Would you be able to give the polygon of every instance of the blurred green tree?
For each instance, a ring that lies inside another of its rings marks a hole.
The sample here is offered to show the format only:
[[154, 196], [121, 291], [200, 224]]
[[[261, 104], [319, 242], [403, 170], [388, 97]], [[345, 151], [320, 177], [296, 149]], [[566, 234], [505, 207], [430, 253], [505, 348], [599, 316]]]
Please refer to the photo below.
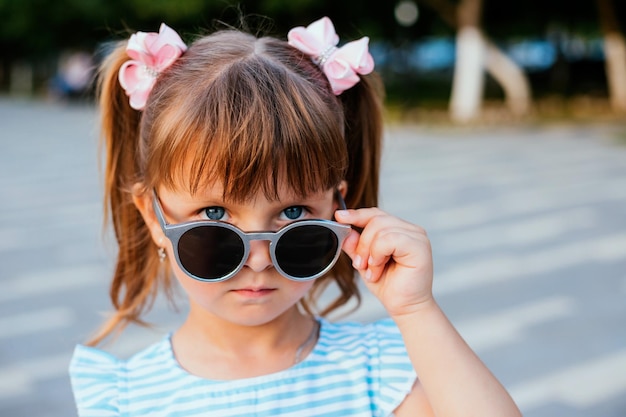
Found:
[[[360, 0], [67, 0], [0, 0], [0, 16], [4, 17], [0, 30], [0, 89], [6, 89], [15, 64], [26, 62], [34, 68], [35, 77], [48, 74], [63, 50], [82, 49], [92, 50], [105, 41], [123, 39], [134, 30], [155, 31], [163, 20], [189, 40], [189, 34], [218, 26], [216, 20], [239, 27], [242, 15], [253, 31], [258, 28], [261, 33], [284, 34], [293, 26], [306, 24], [326, 14], [332, 18], [342, 39], [347, 40], [367, 34], [373, 41], [383, 45], [384, 52], [394, 52], [390, 58], [405, 60], [415, 42], [426, 36], [454, 36], [459, 25], [458, 12], [466, 0], [415, 0], [420, 4], [432, 7], [420, 7], [418, 23], [407, 27], [396, 23], [394, 9], [398, 1]], [[510, 71], [506, 74], [501, 71], [505, 66], [493, 62], [513, 63], [496, 46], [502, 39], [539, 38], [554, 40], [566, 32], [599, 37], [608, 32], [622, 34], [618, 24], [626, 15], [626, 2], [610, 0], [536, 0], [496, 1], [483, 0], [480, 27], [486, 41], [485, 69], [502, 87], [506, 102], [522, 114], [527, 109], [530, 96], [523, 74], [513, 65], [507, 65]], [[413, 92], [404, 73], [394, 74], [392, 70], [385, 78], [400, 86], [401, 93]], [[626, 79], [607, 66], [607, 78], [612, 96], [616, 96], [613, 80]], [[607, 5], [611, 5], [613, 21], [598, 18]], [[569, 78], [565, 75], [552, 77], [555, 84], [565, 84]], [[428, 88], [422, 80], [419, 88]]]
[[[0, 0], [0, 16], [4, 17], [0, 30], [0, 89], [7, 87], [15, 63], [27, 62], [32, 66], [47, 72], [62, 51], [76, 49], [94, 50], [99, 44], [107, 40], [124, 38], [128, 32], [138, 30], [156, 30], [161, 22], [165, 21], [183, 35], [216, 26], [216, 20], [240, 27], [245, 19], [252, 31], [258, 27], [262, 32], [281, 33], [296, 25], [304, 25], [323, 15], [331, 15], [340, 33], [347, 37], [366, 33], [373, 38], [399, 38], [407, 33], [398, 31], [393, 19], [393, 4], [385, 2], [370, 2], [365, 8], [360, 0], [333, 1], [307, 0], [130, 0]], [[272, 19], [262, 18], [270, 15]]]

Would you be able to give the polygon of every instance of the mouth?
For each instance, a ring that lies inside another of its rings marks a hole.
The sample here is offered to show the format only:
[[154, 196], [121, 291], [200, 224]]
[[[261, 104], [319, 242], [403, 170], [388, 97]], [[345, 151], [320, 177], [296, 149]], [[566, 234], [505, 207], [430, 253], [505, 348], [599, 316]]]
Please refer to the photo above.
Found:
[[257, 298], [269, 295], [278, 289], [274, 288], [258, 287], [250, 287], [248, 288], [243, 288], [231, 290], [233, 292], [241, 296], [251, 298]]

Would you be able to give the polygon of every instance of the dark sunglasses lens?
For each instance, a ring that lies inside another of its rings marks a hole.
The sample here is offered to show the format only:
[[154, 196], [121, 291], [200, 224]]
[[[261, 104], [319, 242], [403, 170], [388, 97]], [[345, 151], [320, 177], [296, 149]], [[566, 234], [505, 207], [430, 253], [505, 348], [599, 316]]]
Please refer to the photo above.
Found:
[[180, 238], [178, 244], [178, 253], [181, 264], [188, 272], [200, 278], [214, 280], [222, 278], [236, 269], [244, 257], [244, 245], [242, 240], [236, 233], [229, 229], [217, 226], [199, 226], [186, 231]]
[[334, 261], [338, 246], [338, 238], [329, 228], [317, 225], [304, 225], [291, 229], [283, 234], [277, 243], [275, 252], [277, 261], [282, 270], [293, 277], [300, 278], [306, 278], [311, 277], [321, 272]]

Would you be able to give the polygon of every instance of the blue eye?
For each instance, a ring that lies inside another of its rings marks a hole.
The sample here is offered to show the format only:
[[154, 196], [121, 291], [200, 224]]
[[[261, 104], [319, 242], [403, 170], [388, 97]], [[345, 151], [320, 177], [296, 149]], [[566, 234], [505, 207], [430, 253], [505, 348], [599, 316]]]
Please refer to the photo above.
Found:
[[293, 206], [287, 208], [283, 210], [284, 215], [290, 220], [295, 220], [301, 217], [303, 213], [304, 210], [302, 206]]
[[225, 209], [222, 207], [216, 206], [214, 207], [208, 207], [204, 209], [204, 211], [208, 219], [213, 220], [221, 220], [224, 218], [225, 214]]

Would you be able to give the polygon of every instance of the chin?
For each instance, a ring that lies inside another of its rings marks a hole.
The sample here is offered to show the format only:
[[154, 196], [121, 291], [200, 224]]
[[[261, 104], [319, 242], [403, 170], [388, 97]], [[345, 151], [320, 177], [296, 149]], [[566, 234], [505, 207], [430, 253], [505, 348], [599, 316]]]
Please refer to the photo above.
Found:
[[240, 308], [229, 317], [221, 316], [225, 319], [235, 324], [242, 326], [253, 327], [262, 326], [272, 322], [286, 315], [297, 313], [297, 309], [296, 304], [284, 310], [278, 310], [274, 308], [267, 308], [270, 306], [265, 306], [266, 308], [254, 308], [260, 306], [248, 306]]

